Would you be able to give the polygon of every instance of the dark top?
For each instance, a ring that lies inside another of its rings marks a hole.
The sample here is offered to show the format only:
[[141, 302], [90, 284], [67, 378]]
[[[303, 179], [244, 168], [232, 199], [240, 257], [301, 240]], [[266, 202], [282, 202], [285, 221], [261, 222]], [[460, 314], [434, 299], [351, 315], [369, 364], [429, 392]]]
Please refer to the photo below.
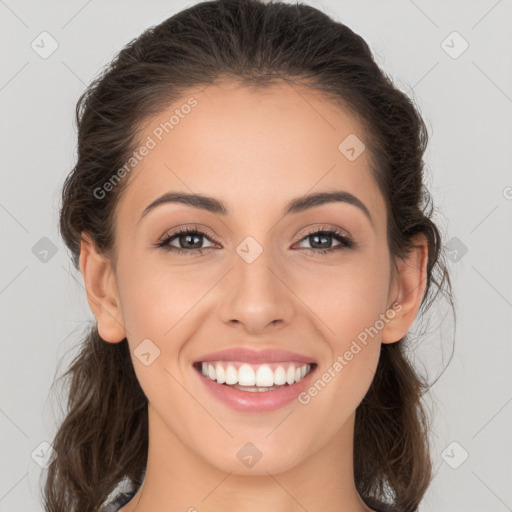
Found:
[[[137, 491], [137, 488], [129, 492], [122, 492], [112, 501], [105, 507], [100, 510], [100, 512], [116, 512], [122, 507], [130, 501]], [[397, 512], [397, 510], [394, 506], [376, 501], [377, 500], [365, 500], [366, 504], [370, 507], [377, 512]]]

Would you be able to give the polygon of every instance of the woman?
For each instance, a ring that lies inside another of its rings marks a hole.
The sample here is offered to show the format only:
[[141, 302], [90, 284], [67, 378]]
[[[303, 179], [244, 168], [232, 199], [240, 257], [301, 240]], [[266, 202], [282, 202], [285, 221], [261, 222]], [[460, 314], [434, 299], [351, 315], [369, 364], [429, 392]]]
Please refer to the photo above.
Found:
[[96, 319], [67, 375], [71, 378], [68, 412], [52, 444], [58, 455], [48, 469], [45, 491], [45, 511], [147, 512], [161, 510], [242, 511], [415, 511], [430, 484], [432, 471], [428, 445], [428, 420], [420, 400], [428, 387], [406, 358], [407, 334], [420, 310], [426, 311], [441, 289], [451, 298], [451, 287], [422, 175], [427, 133], [423, 120], [408, 97], [396, 88], [374, 62], [368, 46], [360, 36], [311, 6], [245, 0], [216, 0], [195, 4], [150, 29], [126, 46], [80, 99], [77, 106], [78, 161], [63, 187], [60, 230], [84, 279], [88, 300]]

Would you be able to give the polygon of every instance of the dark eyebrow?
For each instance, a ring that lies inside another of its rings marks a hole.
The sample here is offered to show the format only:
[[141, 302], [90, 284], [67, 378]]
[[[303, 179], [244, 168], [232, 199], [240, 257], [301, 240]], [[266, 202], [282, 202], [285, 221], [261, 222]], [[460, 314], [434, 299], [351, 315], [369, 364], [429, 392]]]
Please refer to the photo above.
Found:
[[[282, 216], [297, 213], [332, 202], [344, 202], [357, 207], [363, 212], [373, 226], [374, 226], [373, 220], [369, 211], [365, 204], [355, 196], [346, 191], [336, 190], [337, 191], [324, 192], [306, 195], [294, 199], [289, 202], [282, 211]], [[227, 215], [228, 211], [225, 205], [220, 201], [212, 197], [206, 196], [199, 194], [193, 194], [178, 192], [168, 192], [159, 197], [146, 207], [141, 216], [140, 220], [152, 210], [158, 206], [165, 203], [179, 203], [184, 204], [216, 214]]]
[[363, 202], [351, 193], [340, 190], [317, 193], [299, 197], [289, 202], [283, 210], [282, 215], [286, 215], [292, 213], [296, 213], [304, 211], [308, 209], [320, 206], [324, 204], [336, 202], [344, 202], [357, 207], [363, 212], [373, 226], [374, 226], [373, 220], [369, 210]]
[[227, 215], [228, 211], [222, 202], [214, 198], [198, 194], [193, 194], [178, 192], [168, 192], [159, 197], [146, 207], [141, 216], [139, 221], [152, 210], [161, 204], [170, 203], [179, 203], [188, 205], [196, 208], [205, 210], [216, 214]]

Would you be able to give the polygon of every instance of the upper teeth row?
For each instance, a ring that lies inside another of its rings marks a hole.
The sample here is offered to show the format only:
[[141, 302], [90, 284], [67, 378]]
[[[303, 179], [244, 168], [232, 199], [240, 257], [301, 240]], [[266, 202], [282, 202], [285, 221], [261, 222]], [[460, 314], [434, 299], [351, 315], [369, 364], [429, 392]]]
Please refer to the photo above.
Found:
[[287, 369], [280, 365], [273, 371], [268, 364], [259, 365], [255, 371], [251, 365], [247, 364], [242, 364], [237, 370], [234, 364], [218, 362], [213, 364], [206, 362], [202, 362], [202, 373], [207, 377], [218, 382], [220, 384], [224, 383], [230, 385], [238, 384], [244, 386], [270, 387], [274, 385], [283, 385], [287, 383], [290, 385], [301, 380], [304, 376], [308, 374], [311, 368], [311, 364], [306, 364], [302, 366], [297, 366], [292, 363], [286, 363]]

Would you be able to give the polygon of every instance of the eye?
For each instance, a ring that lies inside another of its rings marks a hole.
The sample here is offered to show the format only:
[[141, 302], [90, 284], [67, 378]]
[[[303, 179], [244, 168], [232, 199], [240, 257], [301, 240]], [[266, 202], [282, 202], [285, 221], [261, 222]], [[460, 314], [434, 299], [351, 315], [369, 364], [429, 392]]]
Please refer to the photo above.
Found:
[[[187, 254], [196, 253], [202, 254], [204, 249], [201, 245], [200, 239], [203, 238], [210, 240], [206, 233], [196, 228], [187, 228], [181, 228], [173, 233], [168, 234], [156, 245], [164, 250]], [[177, 241], [178, 247], [170, 244]]]
[[[310, 241], [308, 242], [314, 246], [310, 248], [306, 248], [306, 250], [323, 255], [344, 249], [354, 248], [355, 244], [350, 238], [343, 233], [335, 229], [319, 229], [315, 230], [311, 230], [301, 241]], [[328, 241], [333, 238], [341, 242], [336, 246], [332, 247], [332, 242]]]

